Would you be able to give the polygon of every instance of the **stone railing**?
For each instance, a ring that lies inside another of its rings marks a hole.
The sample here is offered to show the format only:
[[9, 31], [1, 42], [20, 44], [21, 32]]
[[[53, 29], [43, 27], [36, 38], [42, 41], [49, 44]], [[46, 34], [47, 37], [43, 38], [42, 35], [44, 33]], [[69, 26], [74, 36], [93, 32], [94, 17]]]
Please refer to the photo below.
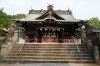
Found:
[[14, 44], [16, 44], [16, 42], [6, 42], [6, 44], [3, 44], [1, 47], [1, 59], [4, 60], [5, 60], [6, 55], [7, 56]]
[[6, 57], [14, 45], [17, 44], [17, 39], [16, 35], [18, 34], [15, 33], [13, 37], [7, 37], [6, 40], [1, 47], [1, 57], [2, 61], [4, 61]]
[[93, 57], [95, 63], [97, 63], [98, 62], [100, 57], [99, 52], [99, 47], [97, 45], [93, 45], [91, 40], [87, 40], [87, 44], [86, 45], [88, 49], [91, 53]]
[[83, 43], [87, 48], [88, 50], [86, 51], [89, 51], [92, 55], [95, 63], [97, 63], [100, 57], [99, 52], [99, 47], [97, 46], [98, 45], [93, 42], [95, 40], [91, 39], [93, 38], [93, 35], [91, 33], [91, 38], [87, 36], [86, 35], [85, 31], [83, 34], [83, 38], [82, 39]]

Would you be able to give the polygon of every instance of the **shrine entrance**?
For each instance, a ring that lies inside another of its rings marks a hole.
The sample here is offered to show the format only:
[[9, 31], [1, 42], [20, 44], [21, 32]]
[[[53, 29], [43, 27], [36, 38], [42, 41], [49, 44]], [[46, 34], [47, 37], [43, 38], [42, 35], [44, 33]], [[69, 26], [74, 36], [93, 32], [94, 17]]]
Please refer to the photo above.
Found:
[[57, 39], [58, 41], [57, 37], [42, 37], [42, 42], [45, 43], [53, 43], [51, 42], [56, 43], [57, 43]]
[[[29, 43], [33, 43], [34, 42], [34, 43], [69, 43], [70, 44], [71, 43], [72, 44], [72, 43], [75, 43], [75, 40], [74, 39], [75, 39], [75, 37], [77, 37], [76, 33], [77, 34], [78, 33], [72, 30], [67, 30], [63, 28], [58, 28], [58, 27], [41, 27], [41, 28], [39, 27], [39, 28], [34, 29], [35, 30], [34, 32], [33, 31], [26, 32], [26, 34], [27, 35], [25, 41]], [[79, 34], [79, 33], [78, 34]], [[76, 36], [75, 35], [76, 35]]]
[[48, 27], [50, 28], [42, 28], [38, 29], [38, 34], [37, 32], [38, 37], [37, 42], [40, 43], [44, 43], [47, 42], [45, 43], [49, 42], [58, 43], [60, 38], [61, 41], [63, 33], [63, 28], [54, 28]]

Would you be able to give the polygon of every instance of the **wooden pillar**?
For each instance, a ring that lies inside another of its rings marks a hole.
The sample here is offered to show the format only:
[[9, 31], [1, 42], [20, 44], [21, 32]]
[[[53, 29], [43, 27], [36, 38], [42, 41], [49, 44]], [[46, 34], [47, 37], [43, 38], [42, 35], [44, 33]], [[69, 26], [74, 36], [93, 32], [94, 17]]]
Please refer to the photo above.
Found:
[[62, 30], [62, 40], [64, 44], [64, 27]]
[[62, 34], [63, 33], [62, 29], [59, 28], [58, 31], [58, 43], [63, 43]]
[[38, 35], [37, 39], [37, 43], [42, 43], [42, 40], [41, 33], [40, 29], [37, 29], [37, 33]]
[[19, 25], [18, 36], [19, 36], [18, 39], [20, 39], [20, 27]]

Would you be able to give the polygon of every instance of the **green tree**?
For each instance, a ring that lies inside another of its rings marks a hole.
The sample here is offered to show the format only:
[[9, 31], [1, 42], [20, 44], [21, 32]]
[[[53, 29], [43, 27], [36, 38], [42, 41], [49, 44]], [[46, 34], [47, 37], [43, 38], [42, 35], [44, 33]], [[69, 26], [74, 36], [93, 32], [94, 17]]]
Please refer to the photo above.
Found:
[[0, 28], [6, 27], [7, 28], [11, 25], [12, 21], [12, 16], [11, 15], [7, 15], [5, 12], [1, 11], [0, 12]]
[[17, 15], [13, 15], [14, 20], [15, 19], [19, 19], [24, 18], [27, 16], [24, 14], [15, 14]]
[[90, 21], [87, 23], [95, 29], [100, 30], [100, 22], [99, 18], [95, 17], [94, 17], [88, 20]]
[[12, 24], [13, 19], [19, 19], [27, 17], [26, 16], [25, 14], [19, 14], [15, 15], [11, 16], [13, 15], [8, 15], [4, 12], [1, 10], [0, 11], [0, 29], [4, 27], [7, 28]]
[[0, 34], [3, 34], [1, 33], [2, 31], [2, 30], [4, 27], [7, 28], [10, 26], [11, 26], [12, 22], [13, 24], [13, 19], [18, 19], [25, 18], [27, 16], [25, 14], [21, 14], [13, 15], [14, 16], [10, 15], [9, 15], [4, 12], [3, 13], [3, 9], [0, 9]]

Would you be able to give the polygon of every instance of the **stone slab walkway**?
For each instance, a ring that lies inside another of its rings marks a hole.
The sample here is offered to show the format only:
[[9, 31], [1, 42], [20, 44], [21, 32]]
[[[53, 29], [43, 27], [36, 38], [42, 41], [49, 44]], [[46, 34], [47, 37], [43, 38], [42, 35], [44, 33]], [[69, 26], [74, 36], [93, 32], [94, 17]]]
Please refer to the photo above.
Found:
[[0, 66], [100, 66], [100, 65], [92, 64], [79, 64], [67, 63], [0, 63]]

